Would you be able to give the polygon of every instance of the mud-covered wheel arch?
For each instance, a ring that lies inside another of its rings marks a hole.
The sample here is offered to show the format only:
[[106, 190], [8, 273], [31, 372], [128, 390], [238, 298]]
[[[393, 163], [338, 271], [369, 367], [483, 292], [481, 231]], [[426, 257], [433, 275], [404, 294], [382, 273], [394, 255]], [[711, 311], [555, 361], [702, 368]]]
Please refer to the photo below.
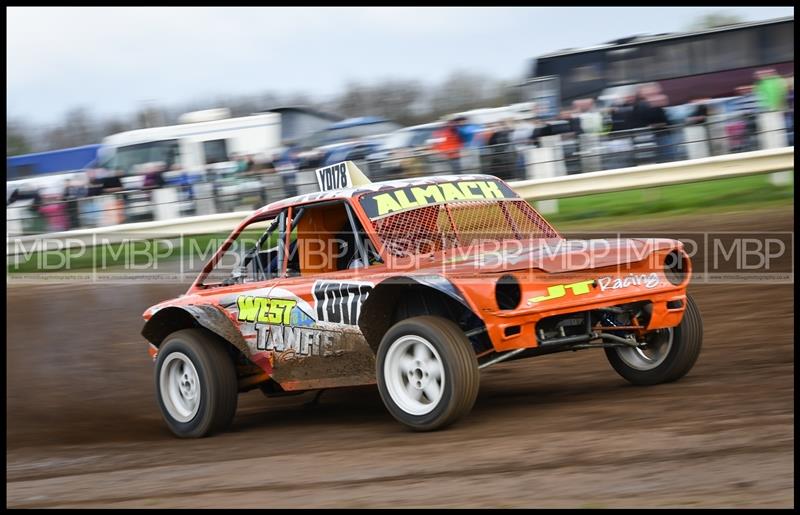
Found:
[[202, 329], [214, 337], [227, 352], [236, 367], [237, 375], [240, 385], [240, 391], [245, 391], [256, 387], [259, 381], [254, 380], [262, 377], [267, 378], [262, 369], [250, 360], [250, 351], [244, 339], [239, 331], [221, 310], [213, 306], [171, 306], [162, 309], [155, 313], [146, 323], [141, 334], [151, 343], [158, 348], [169, 335], [182, 329], [197, 328]]
[[418, 278], [396, 277], [383, 282], [376, 286], [362, 306], [359, 321], [359, 326], [372, 350], [376, 352], [383, 336], [393, 324], [401, 320], [417, 316], [430, 315], [439, 316], [453, 321], [468, 335], [476, 353], [480, 353], [491, 348], [491, 343], [485, 331], [485, 324], [470, 308], [459, 291], [445, 278], [427, 278], [423, 280]]

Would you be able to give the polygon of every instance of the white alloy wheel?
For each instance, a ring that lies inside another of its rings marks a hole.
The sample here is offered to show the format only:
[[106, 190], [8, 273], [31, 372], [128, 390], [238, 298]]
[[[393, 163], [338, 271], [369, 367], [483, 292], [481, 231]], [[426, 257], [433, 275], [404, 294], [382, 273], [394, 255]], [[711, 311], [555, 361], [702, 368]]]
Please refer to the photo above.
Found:
[[163, 403], [169, 413], [176, 421], [184, 423], [192, 420], [197, 413], [200, 405], [201, 395], [201, 388], [199, 376], [192, 361], [182, 352], [173, 352], [166, 357], [160, 371], [160, 391]]
[[430, 413], [439, 403], [443, 395], [445, 383], [445, 377], [443, 361], [434, 346], [428, 340], [416, 335], [404, 335], [396, 340], [389, 348], [384, 364], [384, 374], [386, 387], [392, 399], [398, 407], [408, 414], [418, 416]]
[[673, 328], [664, 330], [660, 330], [651, 336], [650, 340], [646, 346], [640, 347], [617, 347], [615, 349], [619, 357], [625, 364], [634, 369], [644, 371], [651, 370], [662, 364], [668, 355], [672, 347], [673, 341]]

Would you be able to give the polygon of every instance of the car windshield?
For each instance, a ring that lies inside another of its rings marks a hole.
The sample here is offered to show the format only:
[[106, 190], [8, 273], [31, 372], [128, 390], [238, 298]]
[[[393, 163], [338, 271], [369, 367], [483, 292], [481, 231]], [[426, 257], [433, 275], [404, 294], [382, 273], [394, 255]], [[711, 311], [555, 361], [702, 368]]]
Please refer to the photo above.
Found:
[[414, 185], [386, 192], [371, 193], [361, 196], [361, 204], [382, 243], [390, 253], [399, 256], [430, 253], [460, 247], [469, 247], [489, 241], [515, 240], [520, 241], [542, 238], [560, 238], [558, 232], [525, 201], [519, 197], [502, 182], [490, 180], [466, 180], [446, 183]]

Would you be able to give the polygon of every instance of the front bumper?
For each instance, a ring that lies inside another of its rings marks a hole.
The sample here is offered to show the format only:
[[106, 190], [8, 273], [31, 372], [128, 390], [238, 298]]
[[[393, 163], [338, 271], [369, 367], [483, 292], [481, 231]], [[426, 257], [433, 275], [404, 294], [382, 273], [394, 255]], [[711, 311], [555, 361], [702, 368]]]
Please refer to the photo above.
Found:
[[[497, 276], [490, 289], [484, 277], [477, 280], [462, 280], [457, 283], [474, 310], [484, 322], [491, 342], [496, 351], [539, 347], [537, 324], [543, 319], [560, 315], [577, 314], [610, 307], [645, 301], [651, 305], [651, 311], [644, 330], [649, 331], [677, 326], [681, 322], [686, 304], [686, 291], [691, 275], [691, 265], [687, 260], [684, 276], [678, 284], [664, 272], [664, 256], [656, 256], [656, 260], [645, 260], [622, 265], [562, 273], [544, 273], [534, 270], [509, 271]], [[509, 277], [518, 285], [518, 294], [514, 295], [513, 308], [503, 307], [498, 292], [501, 279]]]
[[605, 299], [562, 308], [544, 311], [522, 310], [507, 312], [496, 311], [482, 313], [489, 337], [495, 350], [499, 352], [522, 348], [535, 348], [540, 346], [540, 340], [537, 336], [537, 323], [543, 319], [559, 315], [580, 314], [603, 308], [611, 307], [638, 302], [648, 302], [653, 307], [645, 331], [674, 327], [680, 324], [686, 307], [686, 297], [685, 288], [678, 291], [671, 291], [619, 298], [612, 300]]

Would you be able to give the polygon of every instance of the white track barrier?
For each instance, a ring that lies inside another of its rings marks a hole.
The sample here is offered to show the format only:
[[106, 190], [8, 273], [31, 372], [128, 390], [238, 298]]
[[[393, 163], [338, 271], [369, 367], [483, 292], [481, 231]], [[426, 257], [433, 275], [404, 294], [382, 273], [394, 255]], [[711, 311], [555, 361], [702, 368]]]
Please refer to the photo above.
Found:
[[[690, 160], [571, 175], [512, 182], [508, 184], [523, 198], [530, 201], [549, 200], [626, 190], [695, 182], [757, 174], [794, 170], [794, 146]], [[35, 244], [41, 246], [41, 241], [47, 240], [53, 248], [53, 239], [63, 242], [61, 248], [69, 248], [73, 246], [92, 246], [100, 237], [105, 242], [121, 241], [128, 239], [163, 237], [229, 232], [253, 211], [234, 212], [157, 221], [134, 223], [29, 236], [7, 237], [7, 256], [35, 251]]]
[[519, 195], [527, 200], [540, 200], [580, 196], [632, 189], [671, 185], [757, 174], [792, 170], [794, 166], [794, 146], [690, 160], [632, 167], [626, 168], [550, 178], [514, 182], [509, 184]]

